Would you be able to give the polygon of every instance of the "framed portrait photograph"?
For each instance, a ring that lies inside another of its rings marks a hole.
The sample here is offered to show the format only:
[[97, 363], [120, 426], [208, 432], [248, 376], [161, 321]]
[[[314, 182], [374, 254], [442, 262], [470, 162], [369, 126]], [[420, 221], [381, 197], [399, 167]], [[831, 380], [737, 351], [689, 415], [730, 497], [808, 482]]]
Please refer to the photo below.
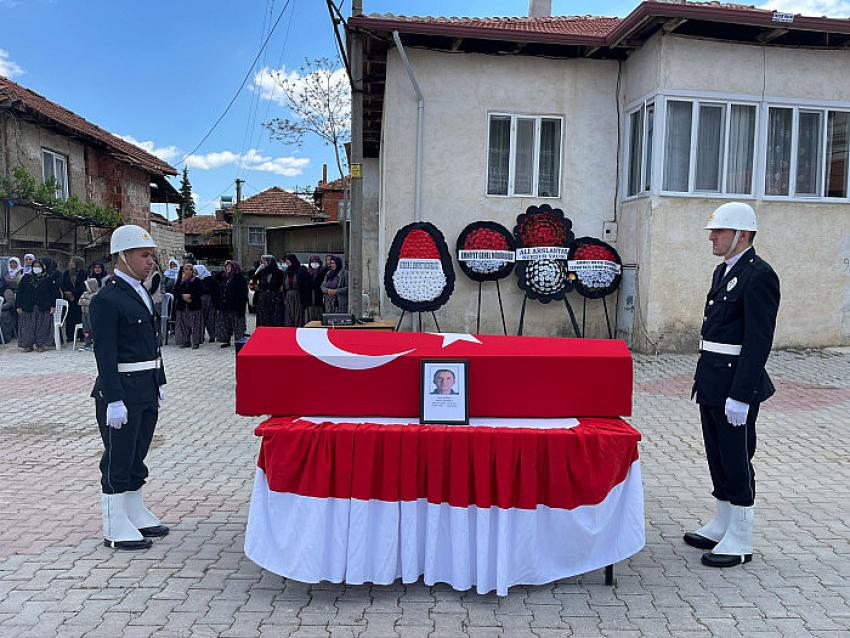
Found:
[[420, 392], [420, 424], [460, 424], [465, 425], [469, 423], [468, 365], [466, 360], [421, 360]]

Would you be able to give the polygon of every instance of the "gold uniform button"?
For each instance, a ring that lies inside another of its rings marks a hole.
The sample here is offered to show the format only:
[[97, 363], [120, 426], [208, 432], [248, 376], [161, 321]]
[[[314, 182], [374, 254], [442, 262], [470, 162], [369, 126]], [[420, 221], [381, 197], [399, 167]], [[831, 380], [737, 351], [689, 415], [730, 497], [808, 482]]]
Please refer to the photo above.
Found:
[[732, 365], [731, 362], [727, 364], [729, 368], [730, 367], [731, 369]]
[[709, 306], [712, 306], [714, 304], [714, 300], [710, 300], [708, 303]]

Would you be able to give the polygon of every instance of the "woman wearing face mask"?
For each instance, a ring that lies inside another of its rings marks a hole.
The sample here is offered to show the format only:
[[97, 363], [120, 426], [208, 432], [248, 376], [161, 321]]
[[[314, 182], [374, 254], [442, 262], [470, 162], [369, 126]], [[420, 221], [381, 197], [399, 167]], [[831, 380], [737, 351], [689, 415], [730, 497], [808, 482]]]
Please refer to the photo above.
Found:
[[21, 280], [15, 302], [18, 315], [18, 345], [25, 352], [32, 352], [35, 347], [41, 353], [53, 343], [53, 313], [55, 309], [55, 302], [60, 294], [59, 288], [40, 260], [33, 260], [31, 273], [24, 275]]
[[347, 274], [342, 267], [342, 260], [336, 256], [331, 256], [331, 264], [329, 269], [325, 276], [322, 286], [324, 297], [325, 312], [332, 313], [347, 312], [348, 302], [348, 297]]
[[285, 259], [286, 268], [283, 280], [284, 304], [284, 327], [300, 327], [304, 325], [304, 314], [303, 310], [307, 294], [307, 276], [305, 270], [295, 254], [286, 254]]
[[320, 321], [324, 310], [322, 286], [326, 270], [322, 265], [320, 257], [316, 255], [310, 257], [307, 273], [307, 299], [305, 307], [305, 322]]
[[231, 336], [237, 341], [244, 336], [246, 324], [246, 308], [248, 297], [248, 284], [237, 261], [228, 260], [225, 264], [225, 269], [218, 283], [218, 313], [216, 321], [217, 339], [222, 343], [221, 348], [229, 347]]
[[282, 326], [284, 309], [281, 293], [284, 274], [272, 255], [262, 255], [261, 260], [261, 266], [257, 277], [260, 296], [257, 308], [257, 326]]
[[200, 280], [194, 276], [194, 270], [191, 263], [185, 263], [181, 271], [181, 277], [175, 288], [175, 306], [177, 314], [175, 335], [178, 346], [185, 348], [191, 345], [192, 349], [197, 349], [203, 340], [203, 314], [201, 297], [202, 289]]

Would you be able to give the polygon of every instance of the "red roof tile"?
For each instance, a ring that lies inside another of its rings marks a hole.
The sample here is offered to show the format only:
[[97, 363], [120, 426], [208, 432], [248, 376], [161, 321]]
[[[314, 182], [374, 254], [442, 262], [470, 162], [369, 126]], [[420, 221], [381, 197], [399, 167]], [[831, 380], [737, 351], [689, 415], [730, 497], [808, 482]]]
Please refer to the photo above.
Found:
[[278, 187], [272, 187], [242, 201], [239, 206], [241, 214], [260, 215], [297, 215], [314, 217], [320, 214], [318, 209], [295, 194]]
[[177, 171], [172, 166], [138, 147], [104, 130], [65, 108], [26, 88], [0, 75], [0, 107], [28, 110], [48, 119], [71, 133], [107, 146], [118, 159], [152, 173], [160, 175], [176, 175]]
[[604, 36], [620, 23], [620, 18], [614, 17], [581, 16], [525, 17], [463, 17], [399, 16], [391, 14], [371, 14], [369, 18], [379, 20], [387, 20], [423, 24], [473, 28], [481, 30], [505, 31], [560, 35]]
[[173, 222], [172, 228], [188, 235], [203, 235], [211, 233], [215, 231], [224, 231], [231, 230], [232, 226], [226, 222], [217, 219], [212, 215], [196, 215], [179, 222]]
[[344, 191], [350, 184], [350, 177], [346, 176], [345, 178], [339, 178], [327, 183], [320, 181], [315, 190], [322, 191]]

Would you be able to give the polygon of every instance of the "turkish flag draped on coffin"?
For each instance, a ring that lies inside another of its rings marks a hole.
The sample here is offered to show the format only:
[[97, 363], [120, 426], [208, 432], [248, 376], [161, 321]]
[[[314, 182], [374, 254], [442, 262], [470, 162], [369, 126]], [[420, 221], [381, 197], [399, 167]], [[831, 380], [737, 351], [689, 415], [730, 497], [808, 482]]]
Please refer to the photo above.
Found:
[[574, 417], [611, 417], [630, 416], [632, 403], [632, 360], [624, 341], [481, 335], [385, 332], [358, 330], [300, 329], [259, 327], [237, 356], [237, 412], [242, 415], [361, 416], [415, 417], [419, 415], [420, 363], [422, 359], [468, 359], [469, 379], [469, 411], [471, 417], [537, 418]]

